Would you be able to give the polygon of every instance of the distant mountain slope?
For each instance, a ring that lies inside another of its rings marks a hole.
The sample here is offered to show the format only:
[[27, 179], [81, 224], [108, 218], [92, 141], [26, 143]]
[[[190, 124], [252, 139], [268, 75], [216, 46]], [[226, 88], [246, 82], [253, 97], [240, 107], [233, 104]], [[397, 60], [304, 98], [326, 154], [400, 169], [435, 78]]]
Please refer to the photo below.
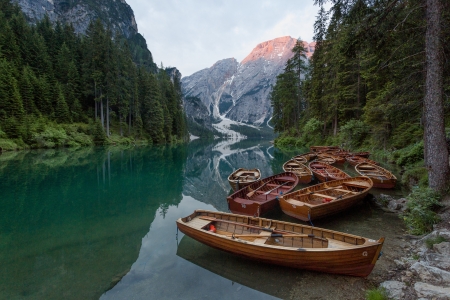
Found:
[[[217, 62], [210, 68], [199, 71], [190, 76], [182, 78], [182, 90], [185, 97], [198, 97], [207, 108], [209, 114], [216, 118], [220, 116], [228, 118], [232, 120], [255, 125], [261, 125], [271, 117], [272, 111], [270, 104], [269, 94], [276, 81], [276, 76], [282, 72], [288, 59], [293, 56], [292, 49], [297, 41], [293, 37], [286, 36], [258, 44], [248, 56], [239, 65], [234, 58], [225, 59]], [[307, 57], [311, 57], [315, 45], [304, 42], [307, 53]]]
[[132, 8], [127, 4], [125, 0], [73, 0], [69, 1], [65, 0], [12, 0], [19, 5], [30, 23], [34, 24], [38, 21], [43, 19], [47, 15], [52, 23], [56, 23], [58, 21], [62, 23], [70, 23], [74, 28], [76, 33], [83, 34], [85, 33], [91, 21], [100, 18], [105, 25], [109, 26], [114, 34], [117, 31], [128, 39], [134, 60], [134, 61], [150, 70], [156, 71], [156, 66], [153, 62], [152, 53], [148, 50], [146, 42], [142, 35], [138, 33], [137, 25]]

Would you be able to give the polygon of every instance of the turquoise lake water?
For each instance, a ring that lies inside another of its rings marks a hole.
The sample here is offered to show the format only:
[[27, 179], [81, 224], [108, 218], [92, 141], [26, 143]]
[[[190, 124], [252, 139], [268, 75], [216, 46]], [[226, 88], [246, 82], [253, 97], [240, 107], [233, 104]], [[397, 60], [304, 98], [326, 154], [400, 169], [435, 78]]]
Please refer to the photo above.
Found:
[[[117, 147], [27, 151], [1, 154], [0, 162], [0, 299], [243, 299], [288, 298], [294, 294], [292, 287], [306, 280], [308, 286], [326, 280], [328, 286], [318, 288], [313, 294], [328, 293], [335, 285], [348, 281], [348, 277], [323, 274], [260, 264], [242, 259], [205, 246], [177, 232], [175, 221], [199, 209], [227, 211], [226, 196], [231, 192], [226, 178], [235, 168], [260, 168], [264, 177], [283, 171], [280, 166], [293, 155], [280, 152], [267, 141], [249, 140], [234, 143], [227, 141], [208, 143], [197, 140], [186, 146], [146, 147], [121, 148]], [[341, 215], [315, 223], [314, 225], [375, 238], [386, 235], [386, 258], [378, 263], [373, 274], [383, 272], [390, 264], [389, 253], [400, 250], [395, 240], [401, 235], [402, 225], [398, 217], [384, 212], [366, 200], [357, 207]], [[276, 212], [272, 217], [294, 222], [301, 222]], [[402, 191], [396, 190], [390, 194], [401, 195]]]

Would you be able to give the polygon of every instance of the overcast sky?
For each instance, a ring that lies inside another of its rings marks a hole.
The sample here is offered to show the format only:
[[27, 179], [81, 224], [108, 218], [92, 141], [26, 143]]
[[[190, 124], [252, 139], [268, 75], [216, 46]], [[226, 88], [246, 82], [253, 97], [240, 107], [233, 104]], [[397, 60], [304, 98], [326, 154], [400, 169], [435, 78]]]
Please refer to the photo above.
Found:
[[155, 61], [159, 66], [162, 61], [164, 67], [177, 67], [183, 76], [188, 76], [199, 70], [210, 67], [218, 60], [234, 57], [240, 63], [253, 49], [259, 43], [283, 36], [289, 36], [311, 42], [314, 34], [313, 27], [319, 7], [313, 5], [314, 0], [166, 0], [126, 0], [133, 10], [137, 21], [139, 31], [145, 38]]

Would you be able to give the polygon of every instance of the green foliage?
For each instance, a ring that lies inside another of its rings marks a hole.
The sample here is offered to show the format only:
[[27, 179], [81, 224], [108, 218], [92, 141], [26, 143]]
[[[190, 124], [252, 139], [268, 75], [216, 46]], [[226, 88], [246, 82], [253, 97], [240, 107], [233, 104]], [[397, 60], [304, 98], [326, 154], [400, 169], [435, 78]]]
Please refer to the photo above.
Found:
[[0, 148], [2, 148], [4, 152], [5, 151], [11, 151], [15, 150], [20, 149], [19, 145], [13, 141], [9, 139], [0, 138]]
[[307, 146], [313, 144], [320, 144], [320, 142], [319, 142], [322, 138], [321, 130], [322, 126], [322, 122], [315, 118], [312, 118], [307, 121], [302, 130], [301, 140], [300, 141], [301, 145], [297, 145], [300, 146]]
[[[85, 36], [76, 34], [72, 25], [59, 23], [53, 24], [47, 16], [35, 25], [29, 25], [19, 8], [8, 0], [0, 0], [0, 126], [8, 138], [37, 147], [48, 147], [90, 145], [94, 139], [96, 143], [106, 143], [106, 135], [117, 134], [121, 137], [125, 134], [139, 138], [151, 138], [157, 143], [186, 141], [188, 135], [185, 115], [182, 109], [180, 76], [169, 77], [165, 70], [156, 68], [142, 35], [137, 34], [126, 39], [118, 34], [114, 36], [109, 26], [105, 29], [104, 24], [109, 24], [110, 20], [98, 18], [89, 25]], [[64, 128], [55, 124], [69, 124], [73, 122], [91, 123], [103, 114], [105, 119], [100, 127], [96, 125], [92, 126], [93, 139], [88, 136], [89, 132], [67, 131], [67, 137], [63, 137]], [[64, 3], [69, 7], [73, 4]], [[111, 128], [117, 131], [111, 133]]]
[[412, 166], [411, 166], [402, 174], [401, 181], [404, 185], [409, 186], [418, 186], [424, 188], [428, 186], [428, 172], [424, 166], [423, 167], [423, 162], [421, 162], [416, 165]]
[[383, 288], [373, 288], [375, 289], [370, 289], [366, 291], [366, 300], [387, 300], [389, 299], [387, 295], [386, 290]]
[[359, 147], [369, 133], [369, 126], [364, 123], [364, 122], [360, 120], [353, 119], [344, 124], [340, 129], [340, 135], [341, 143], [338, 144], [344, 145], [344, 148], [349, 149], [355, 149]]
[[419, 124], [403, 123], [405, 124], [398, 125], [400, 126], [393, 131], [391, 141], [392, 146], [396, 148], [404, 148], [411, 144], [415, 143], [423, 139], [423, 128], [420, 127]]
[[403, 219], [408, 229], [411, 234], [420, 235], [430, 232], [435, 224], [439, 221], [439, 217], [435, 212], [436, 208], [440, 207], [441, 205], [439, 201], [441, 196], [436, 192], [429, 188], [421, 188], [415, 187], [407, 198], [408, 199], [407, 208], [403, 215]]
[[424, 156], [424, 147], [423, 140], [419, 142], [408, 146], [407, 147], [393, 152], [393, 158], [398, 165], [401, 166], [405, 166], [414, 164], [423, 160]]
[[425, 246], [426, 244], [427, 248], [432, 249], [433, 247], [433, 245], [448, 241], [443, 237], [439, 235], [438, 236], [432, 237], [425, 240]]
[[48, 127], [43, 131], [39, 133], [33, 133], [33, 146], [39, 148], [52, 148], [65, 146], [69, 140], [69, 139], [64, 129], [60, 127]]
[[97, 144], [103, 144], [106, 142], [107, 138], [107, 137], [100, 122], [101, 121], [97, 121], [93, 123], [91, 127], [91, 132], [90, 132], [93, 137], [94, 143]]

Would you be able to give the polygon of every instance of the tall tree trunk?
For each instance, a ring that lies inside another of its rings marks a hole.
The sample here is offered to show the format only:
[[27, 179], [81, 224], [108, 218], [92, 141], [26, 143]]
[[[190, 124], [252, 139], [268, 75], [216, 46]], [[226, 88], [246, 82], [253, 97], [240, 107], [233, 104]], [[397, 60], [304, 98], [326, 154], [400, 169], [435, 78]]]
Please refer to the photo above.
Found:
[[107, 135], [109, 138], [110, 134], [110, 128], [109, 124], [110, 126], [109, 113], [109, 96], [107, 96], [106, 107], [106, 125]]
[[131, 131], [132, 117], [132, 103], [130, 103], [129, 112], [129, 123], [128, 130], [128, 134], [131, 135]]
[[100, 112], [101, 120], [102, 128], [105, 129], [104, 122], [104, 114], [103, 103], [103, 99], [104, 98], [100, 97], [101, 98], [100, 103]]
[[424, 106], [423, 112], [424, 118], [424, 141], [425, 163], [428, 171], [429, 181], [429, 187], [437, 191], [442, 191], [445, 189], [449, 173], [449, 155], [446, 143], [445, 132], [443, 98], [443, 57], [441, 41], [441, 9], [442, 5], [440, 0], [427, 0], [427, 10], [426, 17], [427, 21], [425, 50], [426, 54], [426, 76]]
[[123, 136], [122, 121], [122, 117], [119, 111], [119, 122], [120, 132], [120, 136]]
[[96, 96], [96, 83], [94, 80], [94, 94], [95, 110], [95, 121], [97, 121], [98, 112], [97, 109], [98, 104]]

